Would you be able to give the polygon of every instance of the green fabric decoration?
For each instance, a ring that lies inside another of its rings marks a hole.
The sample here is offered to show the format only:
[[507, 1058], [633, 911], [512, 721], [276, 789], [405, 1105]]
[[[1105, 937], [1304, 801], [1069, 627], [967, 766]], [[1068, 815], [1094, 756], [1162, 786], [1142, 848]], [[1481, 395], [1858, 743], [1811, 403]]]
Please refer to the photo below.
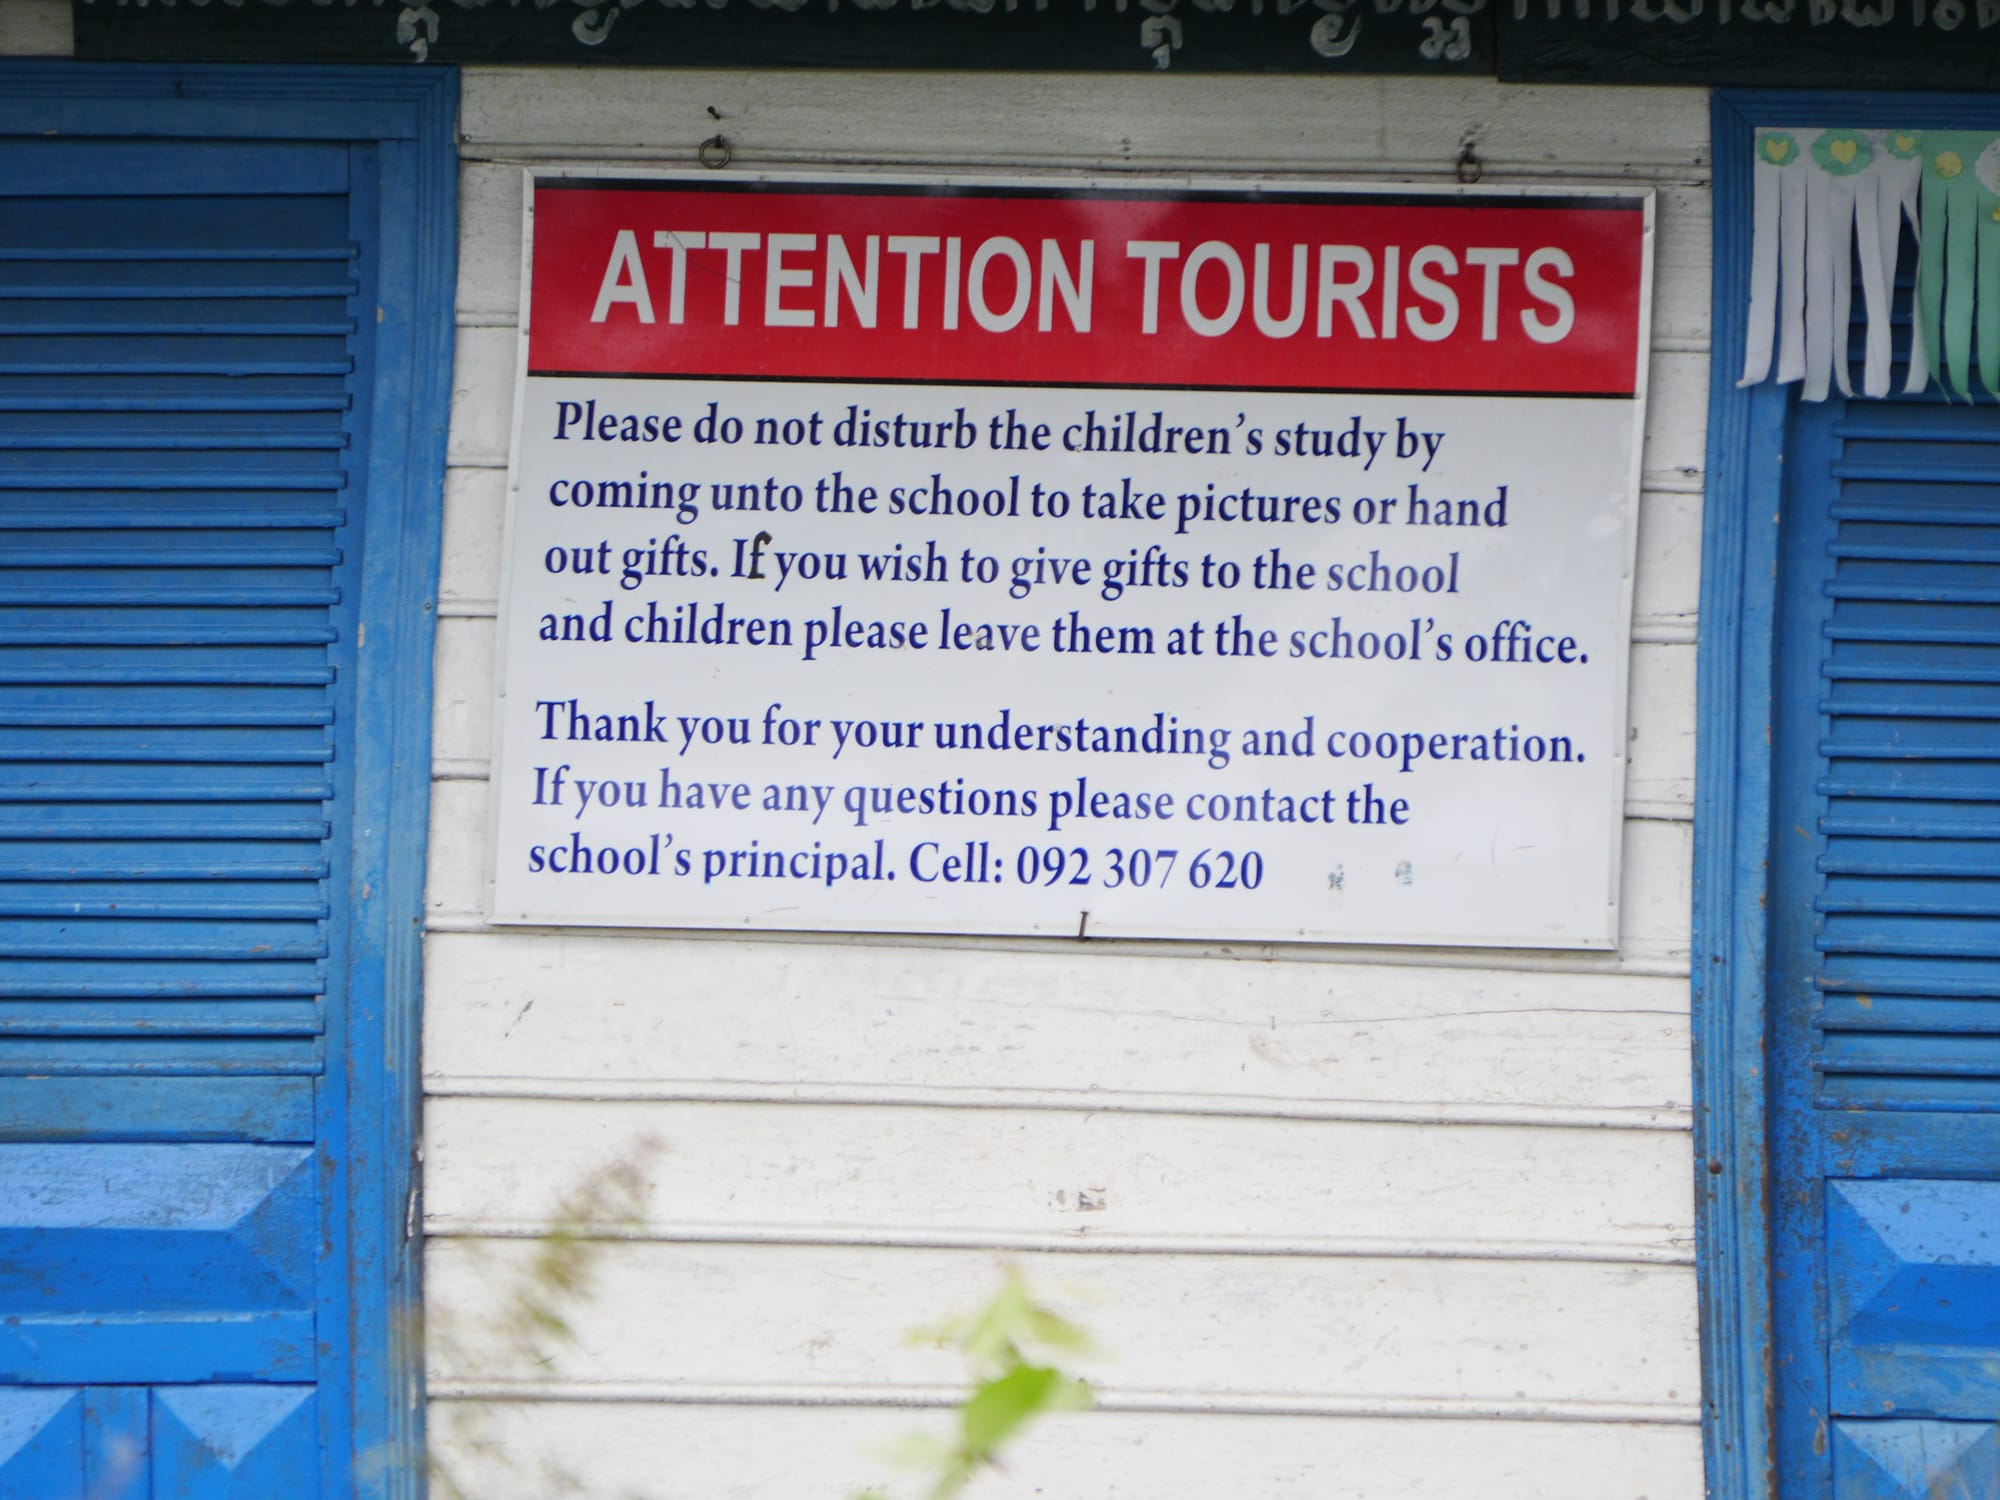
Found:
[[1942, 349], [1947, 388], [1970, 399], [1973, 328], [1977, 304], [1976, 260], [1977, 256], [1979, 183], [1971, 167], [1990, 139], [1968, 132], [1926, 132], [1927, 153], [1923, 186], [1926, 235], [1929, 239], [1933, 199], [1943, 205], [1945, 224]]

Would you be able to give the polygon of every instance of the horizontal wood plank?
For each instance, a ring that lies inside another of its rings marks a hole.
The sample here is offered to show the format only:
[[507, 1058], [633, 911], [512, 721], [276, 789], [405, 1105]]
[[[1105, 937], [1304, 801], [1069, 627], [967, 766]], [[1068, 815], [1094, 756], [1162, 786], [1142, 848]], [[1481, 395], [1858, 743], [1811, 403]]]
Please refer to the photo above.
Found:
[[[1096, 1500], [1178, 1500], [1325, 1495], [1384, 1500], [1432, 1493], [1492, 1500], [1699, 1500], [1702, 1490], [1700, 1433], [1694, 1426], [1357, 1418], [1309, 1420], [1256, 1416], [1169, 1416], [1100, 1411], [1050, 1419], [1010, 1450], [1005, 1471], [982, 1476], [975, 1493], [993, 1500], [1088, 1496]], [[873, 1486], [907, 1494], [920, 1479], [885, 1456], [908, 1433], [948, 1434], [945, 1413], [880, 1409], [445, 1402], [433, 1403], [430, 1436], [437, 1456], [465, 1491], [488, 1500], [547, 1500], [559, 1474], [571, 1475], [585, 1495], [644, 1495], [649, 1500], [796, 1500], [805, 1495], [847, 1496]]]
[[1692, 813], [1695, 751], [1695, 646], [1688, 644], [1635, 644], [1631, 651], [1628, 699], [1628, 764], [1625, 792], [1632, 810], [1655, 816], [1670, 812]]
[[[1112, 1254], [1085, 1258], [1031, 1254], [1015, 1258], [1032, 1285], [1091, 1331], [1099, 1349], [1076, 1360], [1076, 1369], [1104, 1391], [1271, 1398], [1402, 1396], [1419, 1399], [1676, 1404], [1699, 1388], [1692, 1268], [1511, 1261]], [[534, 1242], [431, 1240], [426, 1259], [432, 1304], [448, 1333], [431, 1344], [432, 1371], [441, 1378], [688, 1383], [698, 1386], [953, 1387], [962, 1373], [955, 1349], [910, 1338], [913, 1329], [977, 1307], [996, 1286], [995, 1258], [979, 1251], [614, 1242], [592, 1262], [587, 1293], [560, 1303], [571, 1334], [522, 1343], [491, 1317], [536, 1278]], [[885, 1142], [880, 1170], [895, 1171], [899, 1149]]]
[[445, 608], [468, 603], [490, 613], [496, 604], [501, 577], [507, 479], [503, 469], [461, 468], [448, 469], [445, 487], [444, 548], [440, 582], [440, 601]]
[[1691, 642], [1698, 609], [1701, 535], [1701, 499], [1696, 481], [1690, 481], [1691, 488], [1683, 491], [1642, 491], [1639, 510], [1638, 559], [1635, 583], [1635, 632], [1681, 630]]
[[[1008, 1110], [441, 1097], [427, 1106], [427, 1223], [433, 1233], [477, 1233], [484, 1224], [538, 1232], [562, 1216], [562, 1202], [595, 1172], [624, 1161], [644, 1171], [649, 1207], [638, 1229], [651, 1236], [913, 1243], [1054, 1242], [1297, 1254], [1350, 1254], [1385, 1245], [1413, 1254], [1531, 1254], [1688, 1259], [1693, 1251], [1691, 1168], [1687, 1138], [1671, 1133]], [[889, 1147], [892, 1142], [923, 1142], [921, 1151]]]
[[1079, 1095], [1196, 1095], [1253, 1108], [1261, 1101], [1301, 1099], [1649, 1111], [1687, 1106], [1687, 992], [1685, 979], [1343, 963], [1274, 963], [1127, 954], [1086, 948], [1072, 952], [873, 943], [774, 942], [512, 933], [503, 935], [435, 934], [428, 941], [426, 1067], [435, 1078], [553, 1078], [588, 1084], [628, 1079], [741, 1081], [812, 1098], [816, 1088], [1010, 1092], [1054, 1089]]
[[730, 140], [738, 169], [830, 164], [1019, 169], [1057, 164], [1103, 171], [1217, 169], [1328, 174], [1424, 169], [1452, 181], [1462, 142], [1474, 139], [1492, 180], [1513, 176], [1612, 178], [1643, 173], [1704, 176], [1708, 132], [1706, 91], [1698, 89], [1521, 88], [1486, 79], [1259, 77], [1252, 100], [1242, 79], [1180, 75], [1091, 79], [1088, 88], [1061, 74], [600, 70], [588, 78], [549, 68], [468, 68], [460, 126], [467, 154], [475, 158], [564, 152], [604, 160], [659, 160], [693, 167], [697, 143], [719, 131]]
[[1709, 357], [1705, 352], [1668, 350], [1656, 347], [1649, 364], [1642, 465], [1642, 489], [1699, 487], [1705, 461], [1706, 412], [1708, 396]]

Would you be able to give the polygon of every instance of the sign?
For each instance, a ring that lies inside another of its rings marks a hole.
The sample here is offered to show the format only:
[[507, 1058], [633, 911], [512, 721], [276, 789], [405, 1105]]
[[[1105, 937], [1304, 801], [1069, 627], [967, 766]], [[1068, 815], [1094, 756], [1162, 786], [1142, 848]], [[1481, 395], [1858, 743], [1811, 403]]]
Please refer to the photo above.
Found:
[[1229, 4], [1152, 0], [706, 0], [577, 0], [552, 7], [548, 0], [435, 0], [429, 4], [389, 0], [263, 0], [246, 7], [237, 0], [73, 0], [77, 57], [95, 60], [422, 62], [473, 64], [548, 63], [672, 66], [1006, 69], [1010, 70], [1492, 74], [1492, 13], [1486, 0], [1247, 0]]
[[1644, 197], [1047, 188], [877, 181], [719, 183], [707, 175], [633, 181], [575, 177], [531, 183], [527, 317], [510, 489], [492, 857], [497, 922], [1603, 947], [1615, 941], [1627, 657], [1651, 206]]
[[343, 0], [72, 0], [76, 57], [95, 61], [141, 61], [558, 64], [815, 68], [1351, 74], [1495, 74], [1507, 81], [1989, 91], [2000, 87], [2000, 0], [1009, 0], [668, 0]]
[[1497, 48], [1499, 76], [1506, 81], [1719, 86], [1990, 91], [2000, 87], [2000, 0], [1499, 0]]

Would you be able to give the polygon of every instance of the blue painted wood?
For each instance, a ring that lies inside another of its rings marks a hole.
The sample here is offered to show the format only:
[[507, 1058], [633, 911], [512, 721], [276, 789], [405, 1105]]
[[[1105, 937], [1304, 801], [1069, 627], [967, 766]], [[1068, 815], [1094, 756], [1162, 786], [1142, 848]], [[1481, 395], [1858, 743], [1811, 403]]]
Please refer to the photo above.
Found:
[[315, 1389], [309, 1386], [259, 1385], [214, 1385], [191, 1389], [162, 1389], [153, 1393], [153, 1500], [258, 1500], [282, 1496], [286, 1500], [309, 1500], [321, 1493], [318, 1460], [318, 1415]]
[[145, 145], [59, 139], [52, 141], [0, 142], [0, 196], [50, 197], [101, 193], [106, 179], [143, 185], [146, 194], [160, 196], [171, 194], [227, 196], [241, 192], [245, 184], [261, 184], [264, 191], [300, 195], [346, 191], [348, 162], [346, 150], [338, 144], [268, 146], [252, 143], [204, 142], [175, 153], [171, 163], [163, 163], [159, 153]]
[[[1772, 1048], [1815, 1057], [1809, 1034], [1817, 994], [1843, 1002], [1838, 1049], [1864, 1028], [1855, 1022], [1900, 982], [1876, 963], [1863, 982], [1836, 929], [1824, 973], [1812, 979], [1820, 934], [1816, 926], [1823, 897], [1831, 912], [1857, 896], [1842, 869], [1807, 871], [1824, 889], [1781, 889], [1767, 867], [1804, 815], [1814, 859], [1827, 851], [1814, 800], [1857, 793], [1874, 800], [1912, 798], [1920, 769], [1930, 798], [2000, 796], [1979, 736], [1951, 738], [1957, 758], [1893, 755], [1843, 757], [1818, 773], [1802, 763], [1775, 770], [1775, 669], [1798, 668], [1796, 630], [1811, 633], [1827, 598], [1811, 597], [1790, 631], [1781, 623], [1775, 578], [1781, 520], [1788, 526], [1807, 508], [1775, 503], [1787, 476], [1805, 466], [1789, 392], [1736, 386], [1747, 305], [1752, 131], [1760, 124], [1976, 127], [2000, 122], [1993, 99], [1741, 91], [1716, 95], [1714, 327], [1700, 644], [1694, 963], [1698, 1279], [1702, 1296], [1707, 1489], [1717, 1500], [1828, 1493], [1825, 1418], [1825, 1306], [1792, 1297], [1793, 1312], [1772, 1305], [1774, 1283], [1782, 1300], [1795, 1288], [1821, 1285], [1812, 1268], [1823, 1253], [1823, 1191], [1798, 1175], [1991, 1175], [2000, 1156], [1978, 1098], [1949, 1096], [1970, 1082], [1931, 1077], [1925, 1111], [1887, 1109], [1908, 1086], [1893, 1075], [1839, 1073], [1847, 1104], [1869, 1108], [1867, 1133], [1812, 1129], [1821, 1073], [1788, 1073]], [[1917, 519], [1993, 520], [1992, 488], [1962, 483], [1963, 457], [1931, 466], [1939, 477], [1913, 502], [1907, 484], [1869, 476], [1866, 462], [1844, 481], [1832, 515], [1861, 523]], [[1926, 1002], [2000, 997], [1992, 964], [1983, 958], [1900, 957], [1910, 967], [1931, 966], [1916, 985]], [[1931, 648], [1923, 632], [1868, 616], [1831, 639], [1870, 644], [1869, 649]], [[1885, 414], [1855, 402], [1845, 420], [1859, 434], [1881, 422], [1956, 423], [1943, 409]], [[1801, 746], [1803, 754], [1861, 743], [1851, 727]], [[1812, 714], [1826, 697], [1825, 682], [1876, 683], [1865, 671], [1817, 680]], [[1830, 865], [1851, 864], [1859, 838], [1851, 829], [1831, 853]], [[1880, 749], [1894, 745], [1898, 715], [1874, 723]], [[1774, 949], [1806, 955], [1789, 973], [1773, 967]], [[1862, 611], [1900, 607], [1855, 595]]]
[[97, 1386], [85, 1390], [84, 1415], [84, 1496], [89, 1500], [152, 1500], [150, 1478], [149, 1393], [141, 1387]]
[[[306, 66], [245, 68], [110, 65], [28, 61], [7, 64], [0, 100], [0, 133], [194, 138], [411, 142], [430, 154], [451, 141], [457, 110], [456, 71]], [[407, 193], [413, 251], [449, 269], [454, 246], [427, 243], [437, 224], [418, 220], [455, 215], [455, 203], [438, 210], [427, 195]], [[455, 177], [455, 160], [438, 165]]]
[[[356, 664], [357, 720], [376, 727], [355, 745], [357, 819], [348, 871], [349, 1007], [372, 1024], [348, 1026], [347, 1078], [370, 1081], [380, 1107], [350, 1111], [344, 1164], [352, 1200], [366, 1206], [350, 1219], [355, 1317], [388, 1334], [355, 1350], [354, 1446], [384, 1456], [377, 1471], [357, 1477], [356, 1495], [372, 1500], [417, 1494], [424, 1471], [421, 1324], [408, 1310], [417, 1305], [420, 1067], [421, 920], [429, 789], [432, 634], [441, 548], [441, 496], [451, 392], [452, 300], [456, 283], [456, 74], [427, 96], [422, 128], [405, 139], [378, 140], [383, 283], [406, 289], [371, 327], [378, 399], [371, 413], [366, 485], [382, 545], [370, 547], [362, 566], [363, 617], [371, 622], [367, 660]], [[401, 625], [378, 632], [373, 622], [385, 615]]]
[[39, 1003], [0, 1000], [0, 1037], [58, 1035], [72, 1037], [103, 1036], [197, 1037], [216, 1036], [311, 1036], [321, 1034], [324, 1024], [319, 1008], [307, 1000], [239, 1000], [220, 1013], [210, 1007], [172, 1002], [130, 1001], [71, 1001], [54, 1008]]
[[1833, 1500], [1970, 1500], [2000, 1493], [2000, 1429], [1994, 1422], [1966, 1423], [1929, 1421], [1836, 1421], [1832, 1426]]
[[[173, 318], [146, 312], [143, 298], [97, 298], [122, 255], [57, 273], [31, 252], [0, 261], [0, 284], [64, 294], [57, 301], [120, 305], [106, 327], [153, 325], [140, 335], [51, 333], [0, 341], [0, 448], [8, 413], [100, 414], [133, 424], [129, 447], [39, 443], [25, 454], [57, 482], [0, 493], [0, 512], [69, 528], [135, 517], [134, 498], [214, 512], [201, 524], [228, 525], [227, 512], [326, 508], [328, 477], [346, 482], [339, 519], [365, 545], [343, 549], [326, 584], [241, 585], [185, 575], [134, 591], [117, 567], [74, 568], [62, 589], [12, 587], [0, 576], [0, 647], [89, 648], [78, 629], [161, 630], [120, 647], [206, 649], [197, 636], [228, 607], [271, 623], [280, 636], [321, 650], [347, 706], [312, 731], [216, 722], [188, 725], [0, 725], [18, 765], [41, 761], [51, 808], [129, 803], [135, 785], [211, 810], [219, 805], [208, 769], [242, 785], [242, 806], [332, 796], [350, 836], [333, 838], [319, 863], [258, 860], [241, 838], [222, 860], [183, 854], [176, 875], [240, 891], [246, 879], [326, 881], [324, 960], [187, 960], [165, 977], [157, 959], [92, 957], [28, 959], [40, 967], [31, 983], [0, 977], [0, 1003], [297, 1004], [325, 991], [322, 1025], [336, 1064], [308, 1097], [305, 1139], [318, 1139], [318, 1398], [301, 1405], [309, 1458], [235, 1471], [206, 1443], [200, 1484], [186, 1493], [310, 1495], [291, 1473], [301, 1463], [320, 1468], [325, 1494], [413, 1497], [422, 1488], [413, 1190], [419, 918], [426, 820], [429, 669], [447, 405], [456, 161], [455, 78], [328, 70], [108, 69], [0, 64], [0, 131], [87, 148], [93, 136], [345, 142], [343, 251], [361, 245], [356, 298], [376, 316], [327, 319], [326, 294], [346, 291], [306, 258], [226, 265], [217, 245], [214, 274], [172, 263], [173, 288], [201, 295], [201, 316]], [[51, 1078], [25, 1106], [0, 1091], [0, 1139], [36, 1122], [73, 1139], [128, 1134], [170, 1140], [181, 1130], [295, 1140], [301, 1079]], [[203, 420], [347, 411], [351, 444], [223, 441], [202, 449], [147, 447], [162, 412]], [[134, 876], [148, 848], [130, 837], [26, 850], [8, 880], [85, 877], [90, 889]], [[285, 690], [301, 681], [181, 658], [142, 680], [193, 694]], [[171, 942], [164, 925], [224, 924], [251, 919], [190, 909], [151, 911], [128, 929], [127, 948]], [[161, 199], [133, 205], [180, 233], [208, 221], [211, 198]], [[73, 367], [90, 373], [83, 399], [49, 391], [50, 345], [67, 343]], [[18, 683], [56, 686], [47, 655], [16, 662]], [[297, 641], [329, 609], [353, 611], [332, 638]], [[290, 346], [321, 337], [347, 346], [346, 358], [300, 357]], [[247, 737], [318, 733], [322, 747], [282, 740], [255, 759]], [[328, 401], [310, 391], [321, 378], [349, 381], [359, 400]], [[0, 807], [26, 804], [0, 747]], [[206, 1109], [196, 1090], [265, 1089]], [[225, 457], [255, 456], [251, 474], [228, 484]], [[101, 905], [75, 913], [77, 925], [125, 920]], [[222, 338], [227, 360], [173, 341]], [[80, 660], [70, 688], [108, 680]], [[133, 479], [118, 458], [145, 459], [154, 479]], [[167, 257], [132, 256], [130, 269], [162, 268]], [[32, 947], [38, 910], [16, 931]], [[175, 382], [167, 401], [156, 400], [162, 379]]]
[[100, 1377], [113, 1368], [120, 1379], [180, 1383], [252, 1379], [301, 1381], [313, 1379], [322, 1364], [312, 1311], [258, 1311], [230, 1316], [203, 1309], [184, 1312], [160, 1312], [140, 1321], [106, 1319], [90, 1315], [32, 1317], [0, 1324], [0, 1382], [74, 1382]]
[[[173, 1038], [107, 1038], [97, 1034], [80, 1037], [67, 1033], [0, 1039], [0, 1076], [38, 1081], [63, 1077], [152, 1076], [314, 1076], [324, 1071], [324, 1061], [316, 1040], [272, 1041], [245, 1038], [227, 1031], [219, 1038], [188, 1040]], [[59, 1016], [54, 1007], [45, 1007], [44, 1015]]]
[[2000, 1182], [1892, 1181], [1833, 1181], [1827, 1191], [1830, 1403], [1837, 1409], [1892, 1409], [1905, 1415], [1992, 1421], [2000, 1407], [2000, 1230]]
[[1751, 121], [1728, 95], [1717, 94], [1711, 112], [1714, 181], [1713, 342], [1700, 610], [1692, 970], [1697, 1239], [1707, 1492], [1718, 1500], [1752, 1500], [1776, 1492], [1771, 1442], [1766, 1202], [1765, 1087], [1762, 979], [1768, 940], [1760, 870], [1770, 829], [1768, 744], [1771, 619], [1776, 517], [1770, 504], [1753, 505], [1759, 462], [1775, 450], [1784, 404], [1767, 390], [1739, 391], [1728, 378], [1744, 354], [1739, 309], [1748, 294], [1749, 176]]
[[0, 1500], [62, 1500], [84, 1494], [84, 1393], [81, 1389], [0, 1387]]
[[318, 1220], [313, 1154], [307, 1147], [178, 1144], [0, 1145], [0, 1381], [86, 1380], [114, 1371], [126, 1383], [249, 1377], [312, 1378]]
[[99, 1141], [232, 1141], [265, 1143], [310, 1142], [314, 1139], [314, 1081], [312, 1077], [126, 1076], [48, 1079], [34, 1088], [0, 1087], [0, 1142]]

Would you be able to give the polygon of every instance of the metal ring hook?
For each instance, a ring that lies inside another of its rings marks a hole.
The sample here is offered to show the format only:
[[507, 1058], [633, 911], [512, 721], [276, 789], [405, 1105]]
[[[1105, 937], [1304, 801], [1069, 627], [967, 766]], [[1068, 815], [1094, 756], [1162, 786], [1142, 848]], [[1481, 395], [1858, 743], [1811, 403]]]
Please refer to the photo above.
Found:
[[697, 149], [697, 159], [702, 166], [714, 170], [719, 170], [728, 166], [733, 158], [733, 151], [725, 136], [718, 133], [701, 142]]

